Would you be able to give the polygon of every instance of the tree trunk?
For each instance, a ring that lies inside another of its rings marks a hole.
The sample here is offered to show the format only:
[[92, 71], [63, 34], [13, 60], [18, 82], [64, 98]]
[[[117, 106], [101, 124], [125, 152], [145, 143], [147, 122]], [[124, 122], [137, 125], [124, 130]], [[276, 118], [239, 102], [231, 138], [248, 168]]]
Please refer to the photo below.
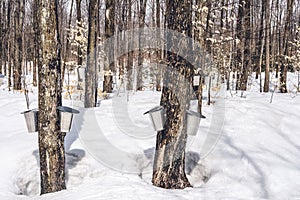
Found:
[[33, 8], [33, 23], [34, 37], [34, 41], [33, 58], [33, 86], [37, 86], [37, 68], [39, 67], [38, 64], [39, 63], [38, 60], [40, 57], [40, 55], [38, 43], [39, 38], [38, 23], [39, 18], [38, 13], [38, 1], [34, 1]]
[[245, 23], [244, 24], [245, 35], [244, 42], [244, 50], [243, 54], [244, 56], [242, 68], [241, 73], [241, 80], [240, 89], [244, 91], [248, 90], [247, 89], [248, 76], [248, 72], [251, 66], [251, 60], [250, 62], [251, 56], [250, 44], [251, 40], [251, 32], [250, 28], [251, 24], [251, 15], [250, 4], [250, 0], [246, 0], [245, 2], [244, 17], [245, 15], [244, 19]]
[[139, 47], [138, 51], [137, 66], [136, 68], [137, 74], [136, 89], [141, 91], [143, 87], [143, 60], [144, 62], [143, 53], [143, 49], [141, 49], [141, 43], [142, 43], [141, 39], [142, 29], [144, 28], [146, 12], [147, 0], [139, 0], [139, 27], [140, 29], [138, 37], [138, 41]]
[[65, 158], [64, 143], [65, 133], [60, 133], [59, 117], [59, 113], [56, 107], [61, 106], [61, 86], [62, 82], [61, 80], [60, 55], [61, 47], [57, 18], [58, 20], [57, 8], [58, 0], [36, 0], [38, 7], [39, 25], [38, 30], [39, 40], [39, 44], [41, 54], [38, 61], [40, 66], [38, 71], [39, 77], [39, 81], [38, 85], [39, 89], [39, 113], [38, 118], [39, 140], [40, 167], [41, 189], [41, 194], [59, 191], [65, 189], [66, 189], [65, 178]]
[[12, 5], [12, 1], [8, 1], [7, 18], [7, 39], [8, 45], [7, 49], [8, 49], [7, 55], [8, 67], [8, 87], [9, 91], [10, 91], [12, 83], [11, 78], [12, 69], [12, 65], [11, 58], [13, 57], [12, 44], [13, 46], [12, 38], [13, 32], [11, 30], [11, 24], [13, 21], [11, 19]]
[[[161, 104], [164, 108], [166, 113], [166, 120], [163, 131], [158, 132], [157, 137], [156, 149], [154, 161], [152, 182], [156, 186], [169, 189], [182, 189], [191, 186], [185, 174], [185, 151], [187, 139], [186, 112], [189, 106], [190, 94], [190, 85], [192, 81], [193, 66], [190, 66], [187, 61], [176, 54], [167, 53], [168, 68], [165, 72], [163, 80], [163, 89], [161, 99]], [[166, 2], [167, 14], [166, 12], [168, 28], [182, 33], [191, 38], [192, 24], [192, 0], [167, 0]], [[172, 46], [177, 46], [178, 42], [169, 40], [167, 41], [168, 49]], [[192, 48], [191, 44], [186, 44], [181, 48]]]
[[[78, 83], [77, 88], [78, 90], [82, 90], [83, 89], [82, 86], [83, 77], [80, 76], [80, 73], [79, 68], [82, 67], [83, 61], [83, 55], [81, 47], [82, 49], [82, 44], [80, 43], [77, 48], [77, 69]], [[77, 35], [80, 39], [81, 36], [81, 33], [80, 28], [82, 28], [82, 23], [81, 8], [81, 4], [82, 0], [76, 0], [76, 11], [77, 23], [76, 21], [78, 28]]]
[[113, 78], [112, 73], [114, 70], [114, 44], [115, 40], [111, 37], [114, 35], [115, 29], [115, 0], [106, 0], [105, 3], [106, 3], [105, 18], [105, 37], [106, 39], [111, 38], [111, 42], [105, 47], [105, 51], [108, 55], [106, 57], [107, 61], [104, 67], [104, 74], [103, 91], [108, 93], [112, 93], [113, 87]]
[[197, 94], [198, 96], [198, 111], [202, 116], [202, 101], [203, 87], [202, 88], [203, 84], [203, 79], [204, 81], [203, 75], [201, 75], [199, 81], [199, 85]]
[[96, 54], [96, 50], [97, 28], [97, 4], [97, 0], [91, 0], [89, 4], [89, 14], [88, 33], [88, 37], [87, 58], [87, 63], [85, 77], [86, 82], [85, 85], [85, 108], [89, 108], [94, 107], [96, 106], [97, 98], [97, 71], [96, 67], [97, 65]]
[[3, 13], [2, 12], [2, 0], [0, 0], [0, 34], [1, 32], [0, 37], [0, 44], [1, 42], [0, 47], [0, 74], [4, 73], [2, 71], [2, 67], [3, 61], [2, 63], [3, 53], [3, 39], [4, 33], [3, 35], [4, 31], [3, 27], [4, 23], [2, 17]]
[[14, 14], [14, 23], [15, 27], [14, 31], [14, 61], [13, 80], [13, 89], [16, 90], [21, 90], [22, 86], [21, 80], [22, 70], [22, 26], [23, 28], [22, 24], [23, 18], [21, 10], [23, 6], [23, 0], [17, 0], [16, 2], [16, 6]]
[[68, 28], [66, 39], [66, 48], [63, 61], [65, 62], [63, 62], [62, 73], [62, 80], [64, 80], [64, 77], [66, 68], [67, 58], [70, 54], [70, 31], [69, 31], [71, 28], [72, 17], [73, 9], [74, 0], [72, 0], [71, 3], [70, 11], [69, 15]]
[[280, 89], [281, 93], [287, 93], [287, 64], [284, 57], [287, 56], [288, 56], [289, 51], [288, 48], [289, 44], [288, 39], [289, 33], [291, 26], [292, 15], [293, 9], [294, 0], [287, 0], [287, 12], [285, 24], [284, 29], [284, 40], [283, 45], [284, 43], [283, 50], [283, 55], [281, 59], [281, 64], [280, 83]]
[[[162, 73], [162, 66], [157, 64], [162, 62], [161, 61], [162, 57], [161, 59], [162, 50], [157, 50], [156, 53], [157, 72], [156, 77], [156, 91], [161, 91], [161, 87]], [[156, 38], [160, 38], [161, 33], [160, 28], [160, 8], [161, 8], [160, 4], [160, 0], [156, 0], [156, 26], [158, 29], [157, 33], [156, 34]]]
[[243, 58], [242, 49], [241, 45], [243, 41], [243, 27], [244, 9], [244, 0], [239, 0], [238, 13], [236, 29], [237, 39], [239, 40], [239, 44], [237, 44], [235, 62], [237, 70], [236, 83], [236, 90], [241, 90], [241, 74], [242, 68], [243, 62], [242, 64]]
[[207, 39], [212, 37], [212, 28], [210, 24], [211, 18], [212, 11], [211, 13], [212, 6], [212, 2], [210, 1], [208, 1], [206, 2], [208, 10], [206, 20], [206, 25], [205, 32], [204, 41], [206, 48], [206, 49], [208, 53], [212, 53], [212, 44], [211, 40], [207, 40]]
[[[128, 51], [127, 56], [127, 63], [126, 78], [127, 82], [126, 87], [127, 90], [133, 90], [133, 51]], [[127, 21], [127, 28], [128, 30], [132, 28], [133, 30], [132, 15], [132, 0], [127, 0], [127, 8], [128, 12]], [[128, 39], [127, 37], [128, 43], [128, 49], [130, 50], [132, 46], [134, 36], [132, 31], [132, 36], [128, 35]]]
[[262, 91], [266, 92], [269, 92], [269, 88], [270, 70], [270, 31], [269, 29], [271, 28], [270, 25], [271, 24], [270, 19], [270, 0], [267, 0], [265, 1], [266, 5], [266, 15], [265, 22], [266, 20], [265, 27], [265, 37], [266, 51], [265, 74], [264, 90]]
[[3, 1], [2, 6], [2, 19], [0, 23], [2, 24], [2, 33], [3, 33], [1, 42], [2, 50], [2, 60], [1, 64], [2, 66], [4, 60], [3, 71], [1, 66], [1, 70], [2, 70], [0, 73], [4, 73], [2, 74], [6, 75], [6, 64], [7, 44], [7, 32], [6, 28], [7, 26], [6, 9], [6, 3], [7, 2]]

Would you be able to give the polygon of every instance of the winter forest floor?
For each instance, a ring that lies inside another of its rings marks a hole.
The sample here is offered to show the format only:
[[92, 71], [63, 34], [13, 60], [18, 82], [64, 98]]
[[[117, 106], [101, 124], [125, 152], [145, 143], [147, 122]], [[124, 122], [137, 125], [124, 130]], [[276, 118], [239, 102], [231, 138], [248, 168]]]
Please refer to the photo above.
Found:
[[[241, 93], [227, 91], [224, 98], [220, 97], [217, 90], [213, 90], [213, 105], [208, 106], [205, 96], [203, 102], [206, 119], [201, 121], [197, 136], [189, 136], [186, 162], [187, 166], [188, 178], [195, 187], [182, 190], [166, 190], [152, 186], [151, 181], [151, 165], [155, 143], [155, 133], [152, 129], [148, 116], [142, 114], [159, 103], [161, 93], [150, 91], [131, 93], [127, 95], [129, 113], [123, 113], [121, 104], [125, 102], [111, 98], [100, 101], [99, 107], [75, 116], [71, 132], [67, 134], [65, 142], [67, 165], [67, 190], [51, 194], [39, 196], [38, 140], [37, 133], [27, 133], [26, 124], [24, 118], [20, 113], [26, 109], [24, 94], [19, 92], [8, 92], [6, 87], [7, 79], [0, 88], [0, 161], [0, 199], [52, 199], [177, 199], [300, 199], [300, 95], [295, 92], [296, 74], [289, 74], [289, 93], [283, 94], [275, 92], [270, 104], [272, 93], [259, 93], [257, 80], [253, 79], [249, 81], [249, 90], [241, 97]], [[86, 134], [91, 131], [89, 125], [81, 122], [91, 116], [98, 124], [96, 131], [101, 130], [106, 140], [100, 140], [94, 139], [103, 153], [98, 155], [93, 149], [89, 148], [90, 142]], [[37, 108], [37, 88], [30, 88], [30, 108]], [[125, 134], [133, 132], [133, 123], [136, 130], [147, 130], [148, 137]], [[76, 107], [81, 103], [76, 100], [71, 101], [65, 99], [64, 104]], [[125, 156], [116, 161], [114, 151], [119, 149]], [[112, 149], [100, 148], [109, 143]], [[207, 183], [202, 181], [204, 176], [208, 177]], [[196, 101], [192, 101], [192, 108], [196, 106]], [[275, 87], [271, 83], [271, 90]]]

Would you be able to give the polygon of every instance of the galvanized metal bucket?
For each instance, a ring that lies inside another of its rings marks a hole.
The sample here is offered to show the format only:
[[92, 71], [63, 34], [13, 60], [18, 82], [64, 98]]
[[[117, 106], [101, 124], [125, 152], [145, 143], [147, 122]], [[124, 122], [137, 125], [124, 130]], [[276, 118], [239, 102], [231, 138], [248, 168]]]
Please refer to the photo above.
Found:
[[38, 130], [38, 109], [34, 109], [26, 111], [25, 111], [20, 114], [24, 114], [25, 119], [27, 127], [29, 133], [37, 132]]
[[189, 110], [186, 111], [187, 117], [187, 134], [190, 135], [196, 135], [199, 128], [199, 126], [201, 118], [207, 118], [199, 113]]
[[149, 114], [153, 127], [155, 131], [160, 131], [164, 129], [165, 118], [164, 115], [164, 108], [162, 106], [159, 106], [155, 107], [148, 111], [143, 114]]
[[77, 110], [73, 109], [69, 107], [63, 106], [61, 106], [57, 108], [60, 112], [60, 128], [61, 132], [69, 132], [71, 128], [73, 118], [73, 114], [77, 114], [80, 112]]

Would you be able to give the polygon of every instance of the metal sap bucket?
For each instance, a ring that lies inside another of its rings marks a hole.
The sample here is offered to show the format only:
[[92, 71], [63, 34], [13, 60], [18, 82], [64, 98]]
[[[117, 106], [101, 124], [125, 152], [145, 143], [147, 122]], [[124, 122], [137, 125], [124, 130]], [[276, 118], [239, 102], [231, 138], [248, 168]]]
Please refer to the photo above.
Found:
[[164, 115], [164, 108], [162, 106], [159, 106], [155, 107], [148, 111], [143, 114], [149, 114], [150, 118], [152, 122], [153, 127], [155, 131], [160, 131], [164, 129], [165, 118]]
[[60, 112], [60, 128], [61, 132], [69, 132], [71, 128], [73, 118], [73, 114], [77, 114], [80, 112], [77, 110], [73, 109], [69, 107], [63, 106], [61, 106], [57, 108]]
[[24, 114], [25, 119], [27, 127], [29, 133], [37, 132], [38, 130], [38, 109], [34, 109], [26, 111], [25, 111], [20, 114]]
[[206, 117], [197, 112], [191, 111], [192, 110], [188, 110], [186, 111], [187, 117], [187, 134], [190, 135], [196, 135], [199, 128], [199, 126], [201, 118], [206, 118]]

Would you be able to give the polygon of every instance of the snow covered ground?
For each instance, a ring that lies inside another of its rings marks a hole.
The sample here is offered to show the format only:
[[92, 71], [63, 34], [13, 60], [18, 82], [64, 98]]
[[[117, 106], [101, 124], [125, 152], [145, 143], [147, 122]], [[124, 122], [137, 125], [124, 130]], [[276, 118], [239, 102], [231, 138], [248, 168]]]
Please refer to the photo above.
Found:
[[[114, 99], [101, 100], [99, 107], [76, 116], [71, 132], [66, 136], [67, 167], [67, 190], [51, 194], [39, 196], [39, 178], [37, 133], [28, 134], [24, 118], [20, 113], [26, 109], [24, 94], [17, 92], [8, 92], [5, 87], [6, 79], [0, 89], [0, 186], [0, 199], [104, 199], [279, 199], [300, 199], [300, 97], [295, 91], [295, 83], [290, 81], [288, 94], [274, 93], [273, 102], [270, 103], [271, 93], [257, 93], [257, 80], [252, 79], [249, 92], [244, 92], [244, 97], [240, 98], [240, 94], [227, 92], [223, 107], [218, 107], [221, 98], [216, 95], [214, 105], [208, 106], [204, 103], [204, 114], [208, 119], [202, 120], [197, 136], [189, 136], [187, 159], [189, 178], [195, 187], [182, 190], [165, 190], [151, 185], [151, 164], [155, 142], [155, 133], [152, 129], [148, 117], [142, 114], [159, 103], [160, 93], [150, 91], [140, 92], [128, 95], [128, 113], [119, 109], [123, 107], [117, 105], [125, 102]], [[92, 129], [84, 123], [89, 121], [85, 118], [92, 116], [98, 126], [92, 130], [101, 132], [101, 137], [94, 139], [99, 145], [99, 152], [92, 148], [87, 133]], [[34, 87], [30, 92], [31, 108], [37, 107], [37, 91]], [[221, 128], [221, 132], [215, 134], [212, 140], [207, 139], [214, 126]], [[64, 104], [75, 106], [79, 104], [65, 99]], [[204, 175], [209, 177], [205, 184], [202, 180]], [[290, 74], [289, 78], [295, 81], [296, 75]], [[139, 131], [144, 129], [148, 137]], [[100, 148], [109, 144], [110, 148]], [[99, 141], [98, 138], [105, 138], [105, 140]], [[115, 154], [118, 149], [121, 154]], [[135, 125], [135, 130], [130, 126]], [[222, 116], [222, 108], [225, 114]], [[221, 115], [214, 119], [217, 114]]]

